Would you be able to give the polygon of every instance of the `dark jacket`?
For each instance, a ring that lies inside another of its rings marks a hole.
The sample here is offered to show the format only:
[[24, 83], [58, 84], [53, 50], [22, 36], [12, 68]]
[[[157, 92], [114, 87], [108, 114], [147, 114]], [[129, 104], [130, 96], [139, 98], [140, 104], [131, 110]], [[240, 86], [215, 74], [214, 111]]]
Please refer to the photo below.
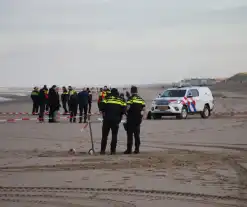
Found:
[[88, 103], [92, 103], [92, 93], [89, 89], [87, 92], [88, 92]]
[[145, 102], [141, 97], [136, 94], [137, 95], [133, 95], [128, 99], [127, 104], [127, 109], [128, 107], [127, 114], [127, 122], [130, 122], [136, 124], [141, 124], [142, 120], [142, 113], [143, 109], [145, 106]]
[[78, 101], [77, 92], [75, 90], [71, 90], [70, 92], [69, 90], [68, 102], [69, 106], [74, 106], [78, 105]]
[[39, 95], [39, 103], [40, 105], [45, 104], [46, 104], [47, 100], [47, 96], [46, 91], [43, 87], [41, 90], [40, 88]]
[[126, 103], [122, 101], [119, 97], [111, 95], [109, 96], [107, 96], [99, 105], [100, 110], [103, 114], [103, 117], [104, 121], [108, 121], [113, 122], [120, 123], [123, 115], [125, 112], [126, 107]]
[[89, 99], [89, 95], [87, 91], [82, 91], [78, 93], [78, 102], [79, 106], [83, 106], [88, 105]]
[[38, 103], [39, 99], [39, 91], [37, 90], [33, 90], [31, 93], [31, 98], [33, 102]]
[[60, 107], [60, 102], [59, 95], [55, 90], [54, 88], [50, 88], [49, 90], [48, 103], [50, 106], [58, 108]]
[[64, 91], [63, 92], [61, 95], [61, 101], [64, 103], [68, 102], [69, 96], [68, 92], [66, 91], [68, 90]]

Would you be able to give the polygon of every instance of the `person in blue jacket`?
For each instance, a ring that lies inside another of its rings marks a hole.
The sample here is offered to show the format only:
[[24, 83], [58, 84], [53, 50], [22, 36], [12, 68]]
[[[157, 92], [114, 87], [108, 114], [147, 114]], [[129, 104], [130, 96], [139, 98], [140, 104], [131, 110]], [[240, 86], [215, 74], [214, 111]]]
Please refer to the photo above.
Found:
[[86, 87], [85, 89], [84, 87], [82, 91], [78, 93], [78, 98], [79, 110], [79, 114], [80, 118], [79, 123], [82, 123], [82, 117], [84, 113], [84, 123], [86, 123], [87, 119], [88, 104], [89, 102], [89, 94], [87, 90], [86, 91]]

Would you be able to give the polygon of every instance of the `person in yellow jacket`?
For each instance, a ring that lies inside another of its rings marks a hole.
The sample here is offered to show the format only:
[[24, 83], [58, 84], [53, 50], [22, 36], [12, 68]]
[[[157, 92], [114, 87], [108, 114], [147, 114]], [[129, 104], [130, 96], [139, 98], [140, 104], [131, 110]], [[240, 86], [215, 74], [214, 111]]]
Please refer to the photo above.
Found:
[[34, 87], [33, 91], [31, 93], [31, 98], [33, 102], [32, 114], [34, 114], [32, 115], [38, 114], [39, 106], [39, 89], [36, 87]]
[[76, 122], [76, 118], [78, 106], [78, 99], [77, 92], [74, 90], [73, 89], [70, 85], [68, 88], [69, 89], [68, 96], [68, 100], [70, 115], [70, 123], [72, 123], [72, 119], [74, 124]]

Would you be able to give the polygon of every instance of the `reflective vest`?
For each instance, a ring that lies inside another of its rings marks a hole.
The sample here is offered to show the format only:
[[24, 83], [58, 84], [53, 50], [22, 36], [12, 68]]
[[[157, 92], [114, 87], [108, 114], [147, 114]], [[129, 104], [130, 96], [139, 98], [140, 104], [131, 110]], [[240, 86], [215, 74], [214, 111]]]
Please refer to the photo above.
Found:
[[33, 90], [31, 94], [31, 96], [38, 96], [39, 94], [39, 92], [35, 90]]

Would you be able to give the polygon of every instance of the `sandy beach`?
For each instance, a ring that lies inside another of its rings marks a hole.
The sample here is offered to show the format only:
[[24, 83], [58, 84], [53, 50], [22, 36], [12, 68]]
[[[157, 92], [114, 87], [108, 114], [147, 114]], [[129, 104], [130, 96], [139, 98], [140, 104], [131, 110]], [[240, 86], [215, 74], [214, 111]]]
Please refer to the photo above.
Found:
[[[104, 207], [140, 207], [158, 206], [189, 207], [247, 206], [247, 95], [234, 93], [220, 87], [220, 91], [214, 90], [216, 105], [215, 111], [211, 118], [204, 120], [197, 116], [191, 116], [186, 120], [179, 120], [168, 118], [161, 120], [143, 120], [141, 134], [141, 153], [137, 155], [123, 155], [126, 146], [126, 134], [121, 124], [119, 132], [117, 152], [115, 156], [97, 154], [93, 156], [86, 154], [91, 147], [88, 127], [81, 132], [82, 124], [70, 124], [66, 119], [57, 124], [41, 123], [34, 121], [21, 121], [14, 123], [0, 123], [0, 206], [13, 207], [41, 206], [50, 207], [93, 207], [97, 206]], [[0, 112], [31, 112], [31, 101], [27, 99], [8, 103], [0, 104]], [[159, 90], [149, 88], [139, 90], [149, 107], [153, 98], [158, 94]], [[101, 136], [101, 123], [92, 123], [96, 151], [99, 151]], [[27, 115], [9, 115], [1, 114], [0, 119], [27, 117]], [[69, 148], [76, 148], [76, 155], [68, 155]], [[93, 103], [93, 112], [97, 111], [96, 103]], [[91, 119], [96, 120], [97, 115]]]

